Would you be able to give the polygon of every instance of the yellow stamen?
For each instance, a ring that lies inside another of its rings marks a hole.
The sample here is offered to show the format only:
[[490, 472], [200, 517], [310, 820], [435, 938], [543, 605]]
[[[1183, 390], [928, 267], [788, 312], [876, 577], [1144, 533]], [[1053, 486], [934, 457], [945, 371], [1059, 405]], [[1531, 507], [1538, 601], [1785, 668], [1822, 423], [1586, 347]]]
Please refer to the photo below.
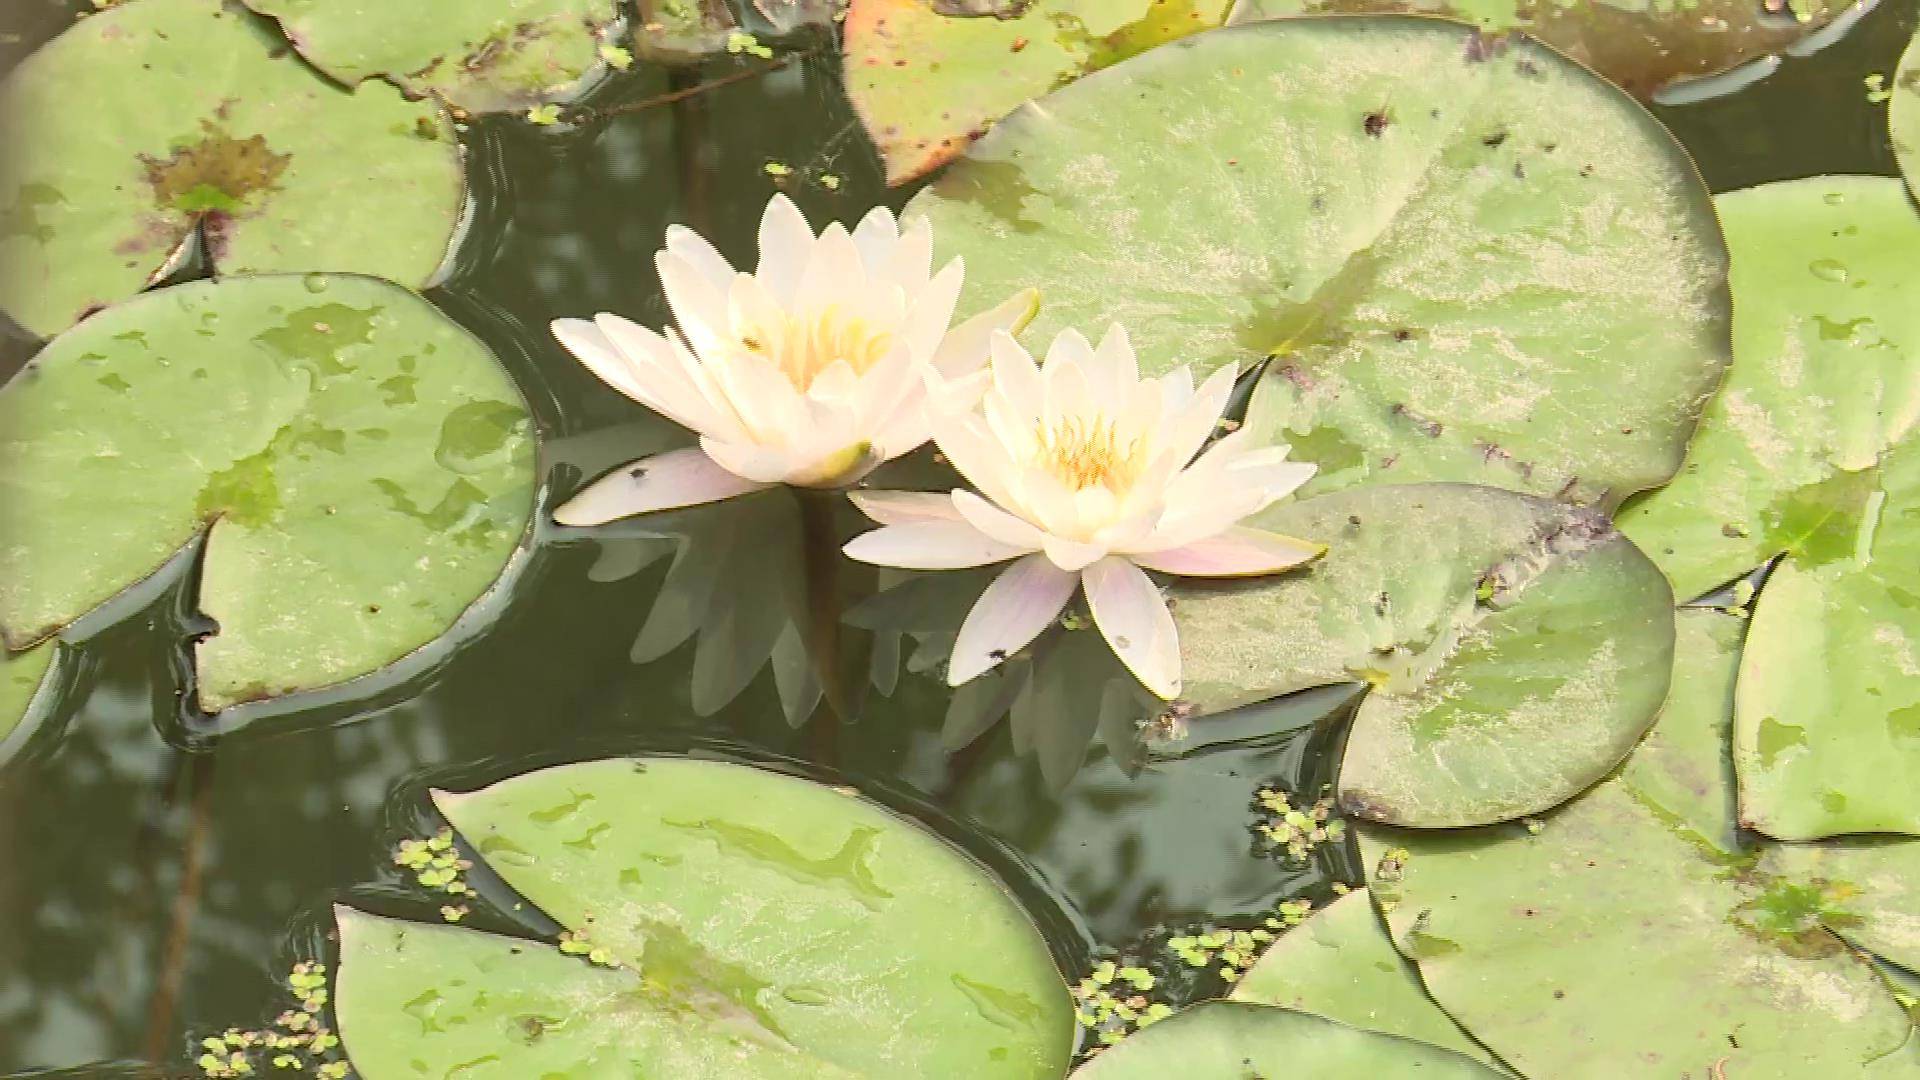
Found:
[[740, 336], [741, 346], [768, 359], [786, 375], [795, 388], [805, 393], [822, 373], [838, 362], [846, 362], [856, 375], [864, 375], [892, 350], [892, 335], [855, 316], [848, 315], [833, 305], [808, 317], [785, 316], [778, 325], [755, 327]]
[[1129, 488], [1145, 464], [1144, 441], [1137, 438], [1122, 440], [1112, 420], [1101, 418], [1091, 420], [1072, 417], [1059, 420], [1051, 428], [1043, 423], [1036, 428], [1038, 448], [1036, 459], [1069, 488], [1076, 491], [1099, 485], [1117, 493]]

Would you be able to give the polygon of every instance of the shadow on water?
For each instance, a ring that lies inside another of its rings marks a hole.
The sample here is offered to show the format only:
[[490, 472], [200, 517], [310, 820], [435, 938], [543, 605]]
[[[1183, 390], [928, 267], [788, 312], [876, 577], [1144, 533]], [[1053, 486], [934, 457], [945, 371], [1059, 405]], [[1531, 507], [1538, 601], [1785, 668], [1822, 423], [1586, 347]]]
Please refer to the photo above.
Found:
[[[1339, 850], [1296, 868], [1260, 853], [1252, 830], [1254, 790], [1271, 781], [1307, 794], [1327, 783], [1352, 693], [1337, 689], [1197, 723], [1177, 748], [1094, 738], [1077, 767], [1046, 769], [1036, 733], [1002, 721], [960, 740], [947, 730], [953, 696], [924, 640], [816, 616], [852, 609], [881, 586], [843, 565], [829, 588], [806, 551], [845, 535], [851, 520], [808, 521], [806, 508], [772, 492], [760, 504], [689, 511], [586, 535], [542, 525], [531, 564], [490, 625], [433, 668], [392, 687], [314, 710], [258, 717], [230, 732], [183, 709], [185, 643], [205, 629], [185, 597], [192, 557], [177, 560], [70, 656], [53, 710], [24, 753], [0, 769], [0, 1071], [146, 1058], [177, 1067], [192, 1035], [258, 1022], [288, 964], [323, 950], [329, 904], [342, 898], [396, 914], [434, 918], [387, 859], [398, 840], [434, 829], [428, 787], [472, 788], [532, 767], [621, 753], [709, 753], [848, 783], [937, 829], [1000, 873], [1041, 923], [1064, 970], [1200, 919], [1253, 916], [1294, 895], [1318, 896], [1358, 871]], [[548, 320], [609, 310], [654, 326], [668, 320], [651, 261], [669, 222], [695, 224], [735, 261], [750, 261], [759, 210], [772, 190], [769, 161], [792, 168], [782, 183], [817, 223], [909, 197], [883, 189], [879, 165], [839, 91], [837, 62], [824, 52], [780, 70], [671, 103], [550, 129], [489, 117], [466, 133], [478, 218], [450, 280], [431, 297], [504, 356], [533, 406], [542, 433], [550, 499], [615, 464], [685, 443], [686, 435], [608, 392], [547, 337]], [[1658, 112], [1694, 151], [1716, 190], [1825, 171], [1893, 172], [1861, 76], [1890, 69], [1916, 18], [1911, 0], [1889, 0], [1842, 41], [1731, 97]], [[614, 111], [740, 68], [729, 59], [686, 74], [636, 71], [595, 94], [591, 107]], [[479, 869], [475, 925], [532, 935], [552, 930]], [[74, 5], [19, 0], [4, 19], [14, 55], [63, 26]], [[942, 469], [925, 459], [898, 466], [906, 482], [937, 486]], [[0, 346], [0, 375], [23, 363], [31, 345], [18, 336]]]

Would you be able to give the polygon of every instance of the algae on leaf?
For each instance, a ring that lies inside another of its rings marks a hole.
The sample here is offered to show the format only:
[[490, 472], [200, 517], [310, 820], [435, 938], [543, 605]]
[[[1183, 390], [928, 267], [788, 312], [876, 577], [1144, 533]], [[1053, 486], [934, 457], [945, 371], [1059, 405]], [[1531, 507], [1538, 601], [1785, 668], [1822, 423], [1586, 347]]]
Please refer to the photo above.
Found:
[[198, 644], [198, 699], [206, 710], [342, 683], [399, 660], [442, 635], [499, 578], [522, 541], [533, 508], [533, 440], [525, 404], [495, 357], [474, 338], [407, 289], [365, 277], [310, 274], [227, 279], [158, 290], [105, 310], [54, 340], [0, 392], [0, 530], [0, 632], [15, 650], [43, 640], [149, 575], [203, 530], [207, 533], [197, 599], [219, 630]]
[[265, 21], [219, 0], [142, 0], [89, 16], [31, 55], [0, 84], [0, 117], [14, 151], [0, 158], [0, 308], [38, 335], [51, 336], [98, 308], [123, 299], [164, 278], [197, 241], [218, 272], [322, 271], [366, 273], [417, 286], [434, 276], [452, 244], [464, 199], [460, 151], [446, 116], [431, 102], [409, 102], [394, 88], [376, 83], [345, 91], [298, 61]]
[[987, 307], [1016, 287], [1038, 287], [1043, 302], [1034, 333], [1126, 323], [1149, 370], [1273, 362], [1249, 410], [1247, 426], [1323, 466], [1308, 494], [1371, 482], [1463, 481], [1608, 507], [1671, 476], [1730, 356], [1725, 252], [1708, 195], [1681, 148], [1632, 98], [1547, 49], [1424, 18], [1327, 16], [1247, 25], [1185, 38], [1096, 73], [1026, 107], [998, 126], [909, 205], [930, 218], [944, 254], [967, 257], [962, 314]]
[[470, 112], [516, 111], [576, 94], [585, 76], [602, 66], [599, 49], [620, 17], [614, 0], [244, 0], [254, 11], [277, 19], [298, 52], [317, 67], [349, 86], [370, 78], [386, 78], [413, 95], [432, 95]]
[[1656, 567], [1594, 511], [1491, 488], [1433, 484], [1367, 487], [1276, 506], [1249, 520], [1254, 526], [1330, 545], [1322, 561], [1282, 577], [1234, 582], [1180, 582], [1171, 593], [1189, 700], [1203, 712], [1213, 712], [1316, 686], [1355, 681], [1371, 686], [1354, 719], [1339, 773], [1340, 804], [1348, 813], [1405, 826], [1444, 827], [1489, 823], [1547, 810], [1588, 787], [1616, 765], [1647, 730], [1667, 693], [1675, 638], [1672, 594]]
[[[1395, 945], [1417, 964], [1429, 993], [1463, 1027], [1524, 1075], [1613, 1080], [1623, 1075], [1852, 1076], [1906, 1044], [1912, 1024], [1872, 966], [1822, 927], [1822, 912], [1798, 883], [1751, 870], [1749, 860], [1717, 846], [1732, 822], [1701, 820], [1714, 807], [1727, 805], [1725, 749], [1712, 734], [1725, 724], [1724, 695], [1704, 693], [1676, 699], [1654, 729], [1660, 752], [1634, 755], [1619, 773], [1528, 829], [1506, 826], [1441, 833], [1360, 826], [1359, 835], [1374, 897], [1384, 906]], [[1734, 618], [1707, 610], [1684, 611], [1674, 681], [1724, 687], [1738, 661]]]
[[513, 1080], [571, 1069], [601, 1069], [608, 1075], [783, 1077], [1052, 1077], [1064, 1072], [1074, 1041], [1070, 999], [1044, 942], [998, 880], [945, 841], [851, 792], [741, 765], [689, 759], [600, 760], [540, 770], [467, 794], [435, 793], [438, 806], [496, 872], [591, 951], [571, 959], [550, 945], [338, 911], [343, 943], [337, 1015], [354, 1067], [371, 1079], [460, 1070], [472, 1080]]

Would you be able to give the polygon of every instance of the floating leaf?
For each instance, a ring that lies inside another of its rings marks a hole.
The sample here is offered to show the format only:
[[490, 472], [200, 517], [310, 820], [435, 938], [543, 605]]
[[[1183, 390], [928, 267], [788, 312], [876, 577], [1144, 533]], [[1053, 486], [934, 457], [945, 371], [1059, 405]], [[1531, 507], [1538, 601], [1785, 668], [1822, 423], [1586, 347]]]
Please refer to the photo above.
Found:
[[1916, 32], [1915, 38], [1901, 59], [1893, 81], [1893, 95], [1889, 102], [1890, 118], [1890, 136], [1895, 154], [1916, 198], [1920, 198], [1920, 32]]
[[1402, 825], [1444, 827], [1494, 822], [1548, 809], [1589, 786], [1619, 762], [1650, 725], [1667, 692], [1674, 634], [1671, 592], [1655, 567], [1595, 512], [1510, 492], [1460, 485], [1378, 486], [1279, 505], [1252, 520], [1257, 526], [1330, 545], [1325, 558], [1298, 572], [1239, 583], [1180, 583], [1173, 595], [1189, 699], [1207, 713], [1317, 686], [1346, 682], [1372, 684], [1356, 713], [1339, 775], [1341, 807], [1351, 813]]
[[737, 20], [725, 0], [638, 0], [641, 18], [634, 32], [635, 47], [641, 56], [656, 62], [670, 64], [688, 64], [728, 49], [729, 43], [739, 31]]
[[4, 763], [19, 746], [20, 738], [31, 729], [21, 726], [37, 705], [50, 672], [57, 646], [49, 642], [18, 654], [0, 650], [0, 763]]
[[[1905, 1044], [1911, 1023], [1871, 966], [1829, 934], [1790, 892], [1793, 883], [1752, 872], [1704, 837], [1722, 835], [1729, 821], [1700, 830], [1686, 816], [1725, 800], [1724, 748], [1707, 734], [1724, 724], [1724, 700], [1714, 693], [1676, 698], [1655, 729], [1664, 752], [1631, 758], [1619, 774], [1551, 814], [1536, 831], [1507, 826], [1443, 833], [1360, 827], [1361, 847], [1376, 900], [1383, 903], [1396, 947], [1417, 964], [1429, 993], [1462, 1026], [1525, 1076], [1611, 1079], [1622, 1075], [1849, 1076]], [[1732, 616], [1690, 612], [1675, 667], [1676, 684], [1698, 679], [1723, 687], [1738, 659], [1726, 633], [1699, 622]], [[1667, 795], [1700, 784], [1707, 788], [1671, 804]]]
[[1720, 196], [1716, 202], [1734, 255], [1731, 281], [1741, 309], [1734, 329], [1736, 359], [1724, 387], [1705, 413], [1683, 469], [1670, 485], [1633, 501], [1620, 513], [1620, 527], [1663, 567], [1682, 598], [1693, 598], [1784, 553], [1810, 567], [1852, 558], [1882, 483], [1873, 471], [1885, 454], [1920, 426], [1920, 314], [1908, 296], [1916, 281], [1914, 252], [1920, 249], [1920, 222], [1897, 180], [1877, 177], [1829, 176], [1777, 183]]
[[1161, 1080], [1172, 1075], [1195, 1080], [1243, 1080], [1250, 1077], [1281, 1076], [1320, 1077], [1417, 1075], [1424, 1078], [1470, 1080], [1500, 1075], [1459, 1054], [1417, 1042], [1346, 1026], [1318, 1016], [1265, 1005], [1218, 1001], [1193, 1006], [1158, 1022], [1105, 1050], [1071, 1075], [1076, 1080]]
[[207, 532], [198, 604], [220, 629], [198, 646], [200, 703], [208, 709], [340, 683], [390, 664], [443, 634], [502, 575], [530, 520], [534, 476], [528, 414], [513, 383], [484, 346], [416, 295], [375, 278], [315, 274], [230, 279], [155, 291], [103, 311], [56, 339], [0, 391], [0, 531], [0, 628], [10, 649], [40, 641], [155, 571], [198, 533]]
[[1920, 840], [1877, 837], [1815, 843], [1784, 843], [1767, 846], [1758, 866], [1765, 872], [1805, 884], [1825, 926], [1856, 946], [1913, 971], [1920, 971]]
[[1643, 100], [1674, 83], [1716, 74], [1794, 45], [1856, 5], [1854, 0], [1794, 0], [1790, 3], [1764, 3], [1753, 0], [1674, 0], [1649, 4], [1647, 0], [1366, 0], [1238, 0], [1227, 24], [1303, 14], [1405, 12], [1439, 15], [1468, 22], [1492, 33], [1520, 29], [1587, 65]]
[[1057, 92], [1001, 124], [909, 207], [932, 218], [936, 238], [968, 261], [964, 309], [979, 310], [1016, 287], [1037, 286], [1044, 297], [1035, 336], [1122, 321], [1155, 372], [1192, 360], [1202, 369], [1277, 357], [1252, 406], [1247, 426], [1295, 445], [1295, 457], [1321, 464], [1312, 492], [1376, 481], [1460, 480], [1605, 505], [1669, 478], [1729, 356], [1724, 253], [1708, 196], [1681, 149], [1631, 98], [1548, 50], [1523, 42], [1491, 42], [1458, 25], [1414, 17], [1324, 17], [1257, 24], [1208, 33], [1142, 55]]
[[1410, 963], [1395, 951], [1365, 890], [1355, 890], [1313, 914], [1304, 924], [1283, 934], [1233, 986], [1229, 999], [1305, 1011], [1353, 1026], [1445, 1048], [1497, 1068], [1497, 1063], [1476, 1044], [1428, 997]]
[[973, 6], [925, 0], [851, 0], [844, 25], [844, 64], [848, 94], [886, 164], [889, 185], [902, 185], [950, 161], [992, 125], [1027, 100], [1161, 44], [1220, 25], [1232, 0], [1016, 0]]
[[584, 76], [598, 67], [600, 42], [618, 19], [616, 0], [406, 0], [402, 3], [356, 0], [244, 0], [255, 12], [276, 18], [299, 53], [321, 70], [348, 85], [383, 76], [414, 96], [432, 95], [470, 112], [518, 111], [577, 93]]
[[373, 84], [346, 92], [285, 53], [285, 43], [260, 19], [215, 0], [142, 0], [85, 18], [25, 60], [0, 87], [0, 105], [13, 151], [0, 160], [0, 306], [29, 329], [49, 337], [96, 308], [124, 299], [166, 274], [200, 237], [215, 268], [226, 274], [283, 270], [369, 273], [410, 285], [435, 275], [453, 239], [464, 198], [459, 150], [447, 119], [434, 104], [406, 101], [394, 88]]
[[608, 967], [569, 957], [551, 946], [430, 925], [391, 922], [343, 909], [339, 1018], [348, 1053], [362, 1075], [526, 1078], [573, 1070], [611, 1075], [767, 1077], [1044, 1077], [1064, 1072], [1074, 1038], [1070, 999], [1043, 941], [997, 880], [944, 841], [856, 795], [758, 769], [708, 760], [601, 760], [537, 771], [467, 794], [434, 794], [443, 812], [507, 883], [570, 931], [569, 944], [603, 950]]

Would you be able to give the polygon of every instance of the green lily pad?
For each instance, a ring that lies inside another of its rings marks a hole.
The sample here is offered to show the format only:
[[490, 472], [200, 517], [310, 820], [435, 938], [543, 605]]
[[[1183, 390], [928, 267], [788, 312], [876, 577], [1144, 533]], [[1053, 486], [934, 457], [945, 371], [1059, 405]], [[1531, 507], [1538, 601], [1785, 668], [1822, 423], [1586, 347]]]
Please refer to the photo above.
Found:
[[1682, 150], [1631, 98], [1551, 51], [1523, 41], [1490, 41], [1455, 23], [1401, 16], [1327, 16], [1247, 25], [1183, 39], [1078, 81], [1004, 121], [909, 206], [931, 218], [937, 243], [968, 261], [963, 310], [981, 310], [1018, 286], [1040, 288], [1039, 340], [1069, 325], [1095, 332], [1111, 319], [1127, 324], [1148, 371], [1274, 361], [1252, 404], [1247, 425], [1322, 466], [1310, 493], [1375, 481], [1464, 480], [1604, 506], [1670, 477], [1730, 355], [1724, 252], [1709, 198]]
[[275, 18], [300, 54], [323, 71], [349, 86], [371, 78], [386, 78], [415, 96], [432, 95], [470, 112], [514, 111], [576, 94], [584, 76], [601, 66], [599, 47], [618, 19], [616, 0], [407, 0], [403, 4], [366, 0], [244, 0], [253, 11]]
[[1074, 1042], [1070, 998], [1040, 935], [992, 875], [943, 840], [853, 793], [741, 765], [686, 759], [601, 760], [540, 770], [467, 794], [434, 793], [438, 806], [505, 882], [600, 953], [568, 960], [546, 945], [444, 928], [393, 923], [343, 911], [338, 1015], [347, 1052], [364, 1077], [441, 1075], [519, 1079], [596, 1064], [608, 1076], [1054, 1077], [1064, 1072]]
[[197, 237], [219, 272], [326, 271], [366, 273], [413, 285], [434, 276], [453, 240], [464, 197], [460, 154], [450, 124], [435, 104], [408, 101], [384, 84], [344, 91], [299, 62], [261, 19], [215, 0], [142, 0], [91, 15], [30, 56], [0, 86], [0, 108], [13, 152], [0, 159], [0, 306], [30, 330], [49, 337], [99, 307], [127, 298], [166, 274]]
[[1713, 75], [1796, 44], [1854, 5], [1854, 0], [1793, 0], [1778, 12], [1751, 0], [1588, 0], [1238, 0], [1227, 24], [1303, 14], [1405, 12], [1436, 15], [1462, 20], [1494, 33], [1518, 29], [1584, 63], [1643, 100], [1677, 82]]
[[1449, 827], [1505, 820], [1549, 809], [1596, 782], [1621, 760], [1651, 724], [1667, 693], [1674, 635], [1671, 593], [1657, 568], [1595, 512], [1510, 492], [1462, 485], [1377, 486], [1279, 505], [1250, 520], [1260, 527], [1330, 545], [1325, 558], [1295, 573], [1237, 582], [1180, 582], [1172, 593], [1189, 701], [1207, 713], [1321, 685], [1358, 681], [1372, 686], [1356, 712], [1339, 775], [1340, 804], [1349, 813], [1406, 826]]
[[1764, 872], [1806, 884], [1810, 901], [1817, 905], [1823, 925], [1856, 946], [1912, 971], [1920, 971], [1920, 840], [1879, 837], [1812, 843], [1782, 843], [1765, 847], [1759, 865]]
[[29, 730], [23, 724], [36, 707], [51, 669], [57, 645], [47, 643], [17, 654], [0, 649], [0, 764], [4, 762], [18, 747], [20, 739]]
[[205, 531], [198, 604], [220, 629], [198, 645], [199, 700], [208, 709], [340, 683], [388, 665], [439, 637], [502, 575], [526, 530], [532, 508], [533, 446], [526, 409], [509, 377], [484, 346], [415, 294], [375, 278], [317, 275], [269, 276], [190, 284], [149, 293], [103, 311], [56, 339], [0, 391], [0, 524], [0, 633], [14, 650], [41, 641], [151, 573]]
[[953, 159], [988, 128], [1028, 100], [1166, 42], [1221, 25], [1231, 0], [851, 0], [844, 23], [844, 66], [848, 94], [886, 164], [888, 184], [902, 185]]
[[[1724, 700], [1717, 692], [1676, 698], [1655, 729], [1662, 753], [1633, 756], [1618, 774], [1528, 829], [1510, 825], [1443, 833], [1361, 826], [1358, 833], [1374, 896], [1385, 908], [1395, 945], [1417, 964], [1429, 993], [1462, 1026], [1525, 1076], [1613, 1078], [1624, 1075], [1849, 1076], [1906, 1044], [1911, 1024], [1871, 965], [1821, 927], [1789, 882], [1752, 871], [1711, 842], [1729, 823], [1700, 828], [1688, 816], [1724, 800], [1725, 748], [1709, 734], [1724, 724]], [[1689, 612], [1675, 666], [1676, 685], [1697, 679], [1722, 687], [1738, 661], [1728, 633], [1699, 622], [1732, 616]]]
[[1905, 52], [1896, 71], [1892, 86], [1893, 96], [1890, 100], [1890, 138], [1902, 170], [1916, 197], [1920, 199], [1920, 31]]
[[1782, 554], [1811, 567], [1852, 559], [1885, 484], [1874, 471], [1885, 455], [1920, 427], [1920, 314], [1908, 296], [1916, 280], [1913, 252], [1920, 249], [1920, 221], [1896, 179], [1830, 175], [1772, 184], [1720, 196], [1716, 202], [1734, 255], [1732, 282], [1742, 313], [1735, 325], [1735, 362], [1719, 395], [1707, 408], [1682, 471], [1667, 487], [1634, 500], [1619, 514], [1620, 527], [1662, 566], [1683, 598], [1695, 597]]
[[1442, 1047], [1498, 1069], [1498, 1064], [1428, 997], [1413, 966], [1393, 948], [1365, 890], [1354, 890], [1313, 914], [1304, 924], [1285, 933], [1234, 983], [1229, 999], [1308, 1012], [1355, 1027]]
[[1423, 1043], [1351, 1027], [1318, 1016], [1265, 1005], [1218, 1001], [1186, 1008], [1107, 1049], [1072, 1074], [1073, 1080], [1158, 1080], [1172, 1075], [1193, 1080], [1246, 1080], [1251, 1077], [1284, 1076], [1316, 1077], [1409, 1076], [1468, 1079], [1501, 1076], [1466, 1057]]

